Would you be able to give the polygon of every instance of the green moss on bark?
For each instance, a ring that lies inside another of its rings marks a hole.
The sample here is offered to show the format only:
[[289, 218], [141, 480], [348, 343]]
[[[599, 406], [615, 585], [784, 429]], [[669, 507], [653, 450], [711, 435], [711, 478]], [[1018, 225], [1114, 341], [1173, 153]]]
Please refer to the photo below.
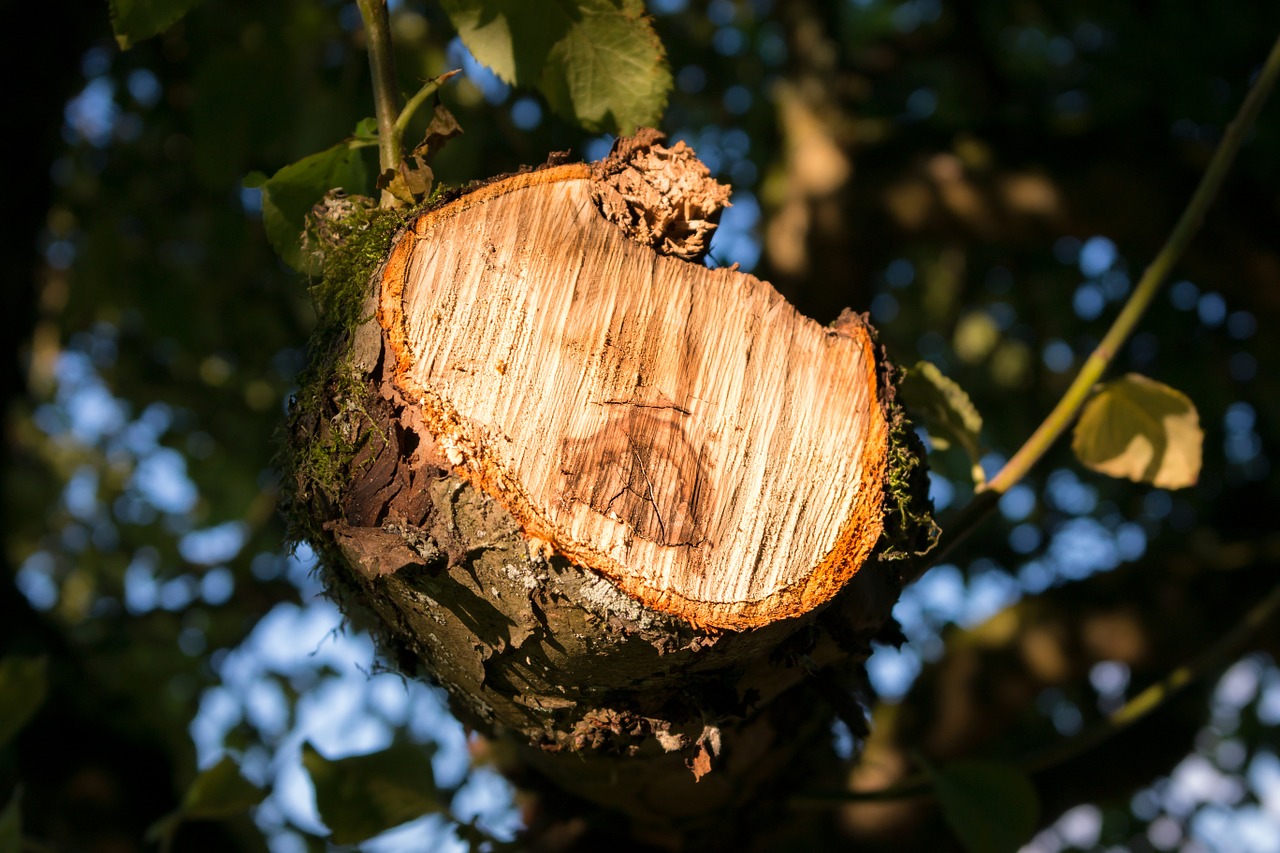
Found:
[[389, 250], [395, 234], [414, 211], [375, 208], [369, 199], [330, 195], [314, 210], [306, 237], [306, 249], [320, 256], [324, 273], [309, 288], [318, 321], [308, 344], [308, 363], [298, 378], [298, 389], [292, 400], [277, 463], [283, 479], [283, 503], [291, 542], [321, 541], [320, 519], [332, 518], [350, 477], [351, 467], [364, 444], [379, 437], [377, 424], [365, 409], [367, 371], [355, 362], [356, 329], [371, 318], [372, 281]]
[[889, 428], [886, 474], [884, 483], [883, 532], [876, 549], [876, 556], [882, 560], [909, 560], [923, 557], [936, 546], [941, 530], [934, 518], [933, 502], [929, 497], [929, 483], [926, 451], [903, 408], [896, 400], [897, 389], [905, 374], [891, 362], [882, 347], [878, 355], [880, 403]]

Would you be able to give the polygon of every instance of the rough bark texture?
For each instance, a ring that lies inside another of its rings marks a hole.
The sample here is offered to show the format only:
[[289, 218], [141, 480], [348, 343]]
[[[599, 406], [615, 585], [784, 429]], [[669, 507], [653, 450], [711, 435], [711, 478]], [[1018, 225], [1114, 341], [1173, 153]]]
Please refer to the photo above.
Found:
[[[860, 724], [860, 706], [852, 699], [872, 638], [894, 634], [889, 614], [902, 585], [893, 557], [923, 549], [932, 535], [917, 448], [894, 403], [892, 375], [863, 320], [847, 311], [830, 330], [799, 317], [767, 284], [731, 270], [713, 271], [677, 258], [703, 251], [724, 191], [691, 172], [688, 149], [662, 149], [650, 133], [622, 143], [612, 159], [596, 167], [558, 166], [503, 179], [411, 217], [352, 317], [361, 318], [345, 347], [328, 340], [314, 375], [291, 422], [292, 514], [327, 556], [327, 583], [352, 614], [368, 616], [395, 665], [446, 686], [461, 720], [514, 742], [520, 762], [571, 795], [624, 813], [649, 831], [688, 831], [813, 773], [830, 757], [830, 721], [838, 710]], [[734, 580], [734, 533], [751, 540], [755, 562], [737, 568], [756, 584]], [[539, 439], [554, 461], [531, 477], [520, 453], [537, 455]], [[313, 461], [327, 453], [338, 456], [323, 483]], [[736, 432], [747, 433], [737, 458], [722, 451]], [[551, 226], [564, 238], [550, 245], [529, 239]], [[757, 377], [761, 401], [743, 391], [743, 373]], [[567, 416], [560, 407], [603, 375]], [[572, 507], [590, 517], [586, 526], [564, 520]], [[562, 350], [576, 327], [584, 334], [569, 356]], [[789, 429], [788, 440], [770, 448], [764, 437]], [[752, 428], [768, 452], [750, 450]], [[613, 490], [612, 507], [596, 499]]]

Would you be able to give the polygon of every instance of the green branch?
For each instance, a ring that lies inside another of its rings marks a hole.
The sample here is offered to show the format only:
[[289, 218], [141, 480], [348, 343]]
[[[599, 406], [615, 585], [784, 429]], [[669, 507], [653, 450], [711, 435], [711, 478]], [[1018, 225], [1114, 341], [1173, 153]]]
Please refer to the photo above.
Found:
[[[380, 172], [396, 168], [402, 157], [400, 136], [396, 131], [396, 121], [399, 113], [389, 20], [386, 0], [357, 0], [365, 29], [372, 79], [378, 135]], [[383, 207], [394, 206], [395, 198], [384, 190], [381, 201]]]
[[1134, 330], [1141, 317], [1202, 224], [1206, 212], [1214, 200], [1233, 161], [1280, 74], [1280, 40], [1276, 41], [1258, 78], [1244, 100], [1237, 115], [1228, 126], [1221, 142], [1189, 203], [1157, 255], [1148, 267], [1112, 326], [1082, 367], [1079, 374], [1050, 414], [994, 478], [986, 484], [985, 490], [1002, 494], [1021, 479], [1074, 420], [1095, 385]]
[[1129, 337], [1169, 274], [1199, 229], [1231, 165], [1280, 75], [1280, 43], [1278, 39], [1235, 117], [1228, 125], [1222, 139], [1186, 208], [1103, 339], [1086, 360], [1079, 373], [1052, 411], [995, 476], [977, 490], [975, 496], [944, 529], [941, 541], [926, 563], [916, 568], [910, 579], [917, 577], [930, 566], [938, 563], [994, 509], [1001, 495], [1023, 478], [1073, 422], [1097, 383]]

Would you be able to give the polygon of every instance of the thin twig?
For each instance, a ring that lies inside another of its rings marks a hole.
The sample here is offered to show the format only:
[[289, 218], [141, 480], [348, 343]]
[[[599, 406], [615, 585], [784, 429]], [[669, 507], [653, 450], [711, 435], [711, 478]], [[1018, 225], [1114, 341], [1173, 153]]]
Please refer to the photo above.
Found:
[[1243, 650], [1249, 640], [1273, 619], [1280, 610], [1280, 586], [1277, 586], [1245, 615], [1228, 633], [1187, 663], [1176, 668], [1158, 682], [1145, 689], [1086, 731], [1022, 762], [1026, 772], [1034, 773], [1056, 765], [1085, 752], [1145, 717], [1206, 675], [1224, 668]]
[[[1084, 731], [1049, 748], [1009, 763], [1030, 774], [1038, 773], [1084, 754], [1152, 713], [1191, 685], [1210, 674], [1226, 668], [1247, 646], [1249, 641], [1280, 614], [1280, 585], [1276, 585], [1266, 597], [1248, 611], [1232, 629], [1189, 662], [1176, 668], [1158, 682], [1146, 688], [1107, 716]], [[889, 787], [867, 791], [827, 791], [801, 795], [793, 799], [793, 805], [811, 806], [904, 799], [933, 795], [935, 786], [929, 773], [917, 773]]]
[[447, 72], [427, 82], [405, 104], [394, 124], [394, 131], [398, 145], [402, 144], [403, 138], [409, 123], [413, 116], [423, 103], [446, 82], [459, 73], [461, 69], [456, 69]]

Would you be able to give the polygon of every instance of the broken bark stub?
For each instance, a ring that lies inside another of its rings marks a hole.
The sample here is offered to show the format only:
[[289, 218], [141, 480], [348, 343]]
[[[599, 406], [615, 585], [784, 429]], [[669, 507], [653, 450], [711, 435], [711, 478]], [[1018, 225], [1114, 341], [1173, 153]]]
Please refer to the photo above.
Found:
[[558, 166], [502, 179], [417, 217], [396, 241], [381, 276], [377, 318], [385, 333], [389, 376], [404, 403], [415, 408], [413, 421], [465, 479], [499, 500], [530, 537], [542, 540], [581, 566], [596, 571], [648, 608], [680, 616], [696, 626], [741, 630], [800, 615], [827, 601], [859, 570], [879, 537], [888, 430], [878, 401], [876, 366], [870, 333], [852, 314], [831, 329], [803, 317], [768, 284], [736, 271], [709, 269], [679, 258], [699, 256], [727, 193], [685, 149], [663, 149], [644, 139], [596, 167]]

